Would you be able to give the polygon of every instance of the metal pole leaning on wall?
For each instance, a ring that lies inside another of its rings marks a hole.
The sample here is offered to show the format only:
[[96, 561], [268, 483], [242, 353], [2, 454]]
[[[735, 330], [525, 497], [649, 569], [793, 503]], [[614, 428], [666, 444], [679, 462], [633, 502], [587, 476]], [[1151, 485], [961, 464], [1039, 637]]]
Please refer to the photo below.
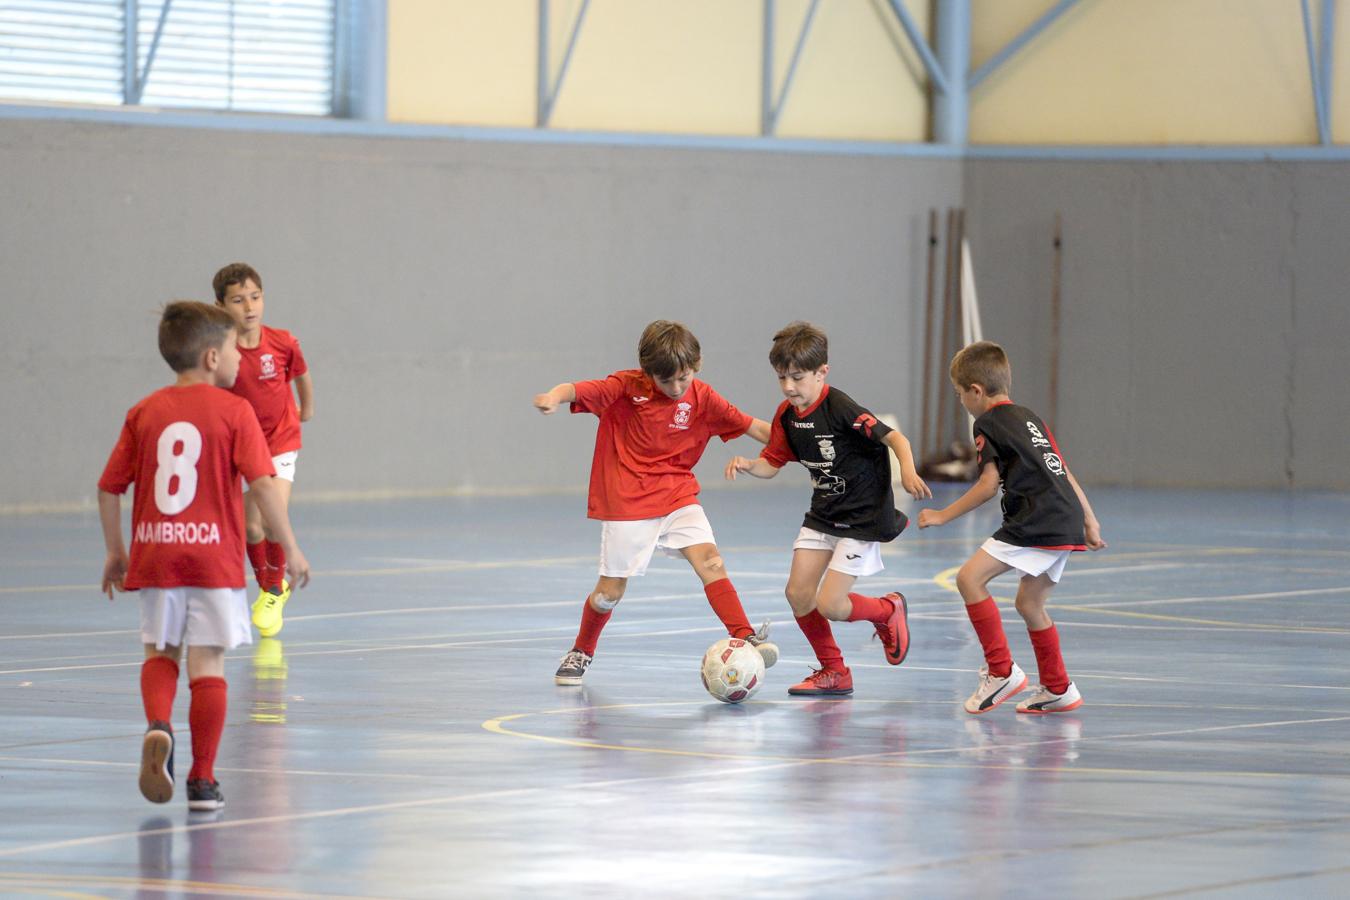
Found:
[[1061, 305], [1062, 249], [1062, 228], [1061, 215], [1058, 210], [1055, 215], [1052, 239], [1052, 249], [1051, 309], [1050, 314], [1051, 322], [1048, 421], [1052, 429], [1057, 428], [1059, 424], [1057, 413], [1059, 390]]
[[931, 420], [932, 374], [933, 370], [932, 351], [932, 340], [934, 305], [934, 281], [937, 244], [938, 214], [936, 209], [930, 208], [928, 220], [928, 235], [926, 261], [926, 292], [923, 340], [923, 375], [921, 424], [919, 433], [918, 454], [920, 462], [928, 455], [933, 436], [930, 426]]
[[[953, 303], [953, 282], [956, 266], [953, 259], [954, 249], [957, 245], [956, 232], [956, 211], [949, 207], [946, 218], [946, 251], [945, 258], [941, 337], [939, 345], [939, 364], [946, 360], [951, 341], [951, 314]], [[932, 452], [935, 457], [940, 454], [946, 437], [946, 411], [948, 404], [943, 393], [939, 391], [936, 410], [936, 420]]]

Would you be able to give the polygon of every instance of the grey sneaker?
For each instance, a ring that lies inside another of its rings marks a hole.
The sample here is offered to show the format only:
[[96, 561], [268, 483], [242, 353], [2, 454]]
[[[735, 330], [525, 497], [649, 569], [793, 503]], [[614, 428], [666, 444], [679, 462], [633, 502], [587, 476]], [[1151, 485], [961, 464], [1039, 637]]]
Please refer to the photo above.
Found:
[[990, 674], [987, 666], [982, 666], [980, 672], [980, 682], [974, 693], [965, 701], [964, 707], [968, 713], [978, 714], [987, 712], [1024, 689], [1027, 685], [1027, 678], [1023, 671], [1014, 661], [1008, 676], [1000, 677]]
[[745, 639], [757, 649], [763, 660], [766, 669], [772, 667], [779, 660], [779, 649], [777, 645], [767, 640], [770, 627], [770, 622], [766, 619], [755, 633]]
[[555, 674], [555, 683], [559, 685], [580, 685], [587, 669], [593, 660], [593, 656], [573, 647], [562, 659], [560, 665]]
[[188, 781], [188, 808], [192, 811], [214, 811], [224, 808], [224, 797], [220, 790], [218, 782], [201, 779], [193, 779]]

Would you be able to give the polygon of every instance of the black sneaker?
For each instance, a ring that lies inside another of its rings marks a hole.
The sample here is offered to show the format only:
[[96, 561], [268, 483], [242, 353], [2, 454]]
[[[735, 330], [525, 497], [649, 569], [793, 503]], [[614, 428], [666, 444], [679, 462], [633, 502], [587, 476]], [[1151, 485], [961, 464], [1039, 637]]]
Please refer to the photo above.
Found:
[[574, 648], [564, 656], [555, 675], [555, 683], [559, 685], [580, 685], [587, 669], [593, 660], [592, 656], [578, 649]]
[[187, 784], [188, 798], [188, 808], [192, 811], [214, 811], [224, 808], [224, 799], [217, 781], [208, 781], [204, 779], [190, 779]]
[[173, 796], [174, 786], [173, 760], [174, 756], [174, 739], [171, 724], [156, 720], [149, 725], [143, 739], [142, 756], [139, 783], [140, 791], [147, 800], [157, 803], [167, 803]]

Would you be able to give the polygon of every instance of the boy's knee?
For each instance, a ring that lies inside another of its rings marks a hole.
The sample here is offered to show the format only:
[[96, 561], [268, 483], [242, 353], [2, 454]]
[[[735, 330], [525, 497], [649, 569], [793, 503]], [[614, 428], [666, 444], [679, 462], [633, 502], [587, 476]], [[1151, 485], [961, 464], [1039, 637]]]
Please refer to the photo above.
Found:
[[790, 586], [785, 589], [785, 596], [795, 616], [800, 617], [809, 613], [815, 607], [815, 599], [814, 592], [795, 589]]
[[604, 590], [597, 590], [590, 596], [589, 601], [593, 610], [600, 613], [607, 613], [612, 611], [622, 598], [622, 591]]

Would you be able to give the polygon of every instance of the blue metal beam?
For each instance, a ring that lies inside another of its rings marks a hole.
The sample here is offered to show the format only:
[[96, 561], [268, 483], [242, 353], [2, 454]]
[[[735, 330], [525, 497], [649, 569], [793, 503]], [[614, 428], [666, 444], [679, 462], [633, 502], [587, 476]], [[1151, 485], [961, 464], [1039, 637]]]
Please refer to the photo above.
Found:
[[1336, 0], [1323, 0], [1322, 13], [1320, 58], [1323, 119], [1325, 123], [1326, 131], [1323, 143], [1329, 145], [1334, 137], [1334, 126], [1332, 99], [1335, 23], [1335, 8]]
[[[140, 103], [163, 33], [167, 18], [172, 5], [172, 0], [164, 0], [156, 26], [152, 41], [147, 53], [146, 62], [137, 79], [135, 97], [133, 103]], [[135, 6], [136, 0], [130, 0]]]
[[[1301, 0], [1301, 7], [1305, 36], [1305, 44], [1308, 61], [1319, 138], [1319, 142], [1324, 146], [1330, 144], [1330, 131], [1327, 119], [1327, 111], [1316, 51], [1314, 47], [1312, 28], [1312, 19], [1309, 7], [1309, 0]], [[1323, 10], [1323, 25], [1327, 19], [1325, 4]], [[1324, 0], [1324, 4], [1332, 1]]]
[[124, 0], [123, 5], [124, 24], [123, 45], [123, 104], [134, 104], [139, 102], [140, 89], [137, 78], [138, 36], [138, 24], [139, 16], [137, 0]]
[[583, 0], [580, 9], [572, 26], [556, 80], [550, 88], [549, 81], [548, 58], [549, 24], [548, 5], [550, 0], [539, 0], [539, 60], [537, 122], [538, 127], [547, 127], [555, 104], [569, 69], [589, 5], [590, 0]]
[[[920, 57], [936, 90], [940, 93], [946, 94], [949, 89], [949, 79], [908, 11], [899, 0], [888, 0], [890, 6], [897, 17], [911, 44]], [[947, 5], [947, 0], [937, 3], [941, 15], [941, 8]], [[961, 3], [968, 3], [968, 0], [956, 0]]]
[[981, 66], [966, 78], [967, 89], [972, 90], [982, 81], [1063, 15], [1068, 9], [1077, 4], [1080, 0], [1062, 0], [1057, 4], [1024, 30]]
[[[771, 99], [765, 134], [770, 135], [775, 133], [778, 119], [790, 93], [807, 38], [811, 30], [820, 0], [811, 0], [802, 28], [797, 38], [785, 77], [783, 86], [776, 100]], [[770, 67], [766, 74], [771, 78], [773, 73]], [[772, 82], [770, 81], [770, 97], [772, 93]]]
[[951, 75], [946, 91], [932, 98], [933, 139], [939, 143], [963, 147], [968, 143], [969, 107], [965, 75], [969, 68], [971, 26], [970, 11], [970, 0], [944, 0], [936, 5], [935, 39], [938, 58], [943, 69]]
[[775, 44], [776, 0], [764, 0], [763, 17], [761, 88], [761, 121], [760, 134], [770, 135], [774, 126], [773, 103], [773, 63]]

